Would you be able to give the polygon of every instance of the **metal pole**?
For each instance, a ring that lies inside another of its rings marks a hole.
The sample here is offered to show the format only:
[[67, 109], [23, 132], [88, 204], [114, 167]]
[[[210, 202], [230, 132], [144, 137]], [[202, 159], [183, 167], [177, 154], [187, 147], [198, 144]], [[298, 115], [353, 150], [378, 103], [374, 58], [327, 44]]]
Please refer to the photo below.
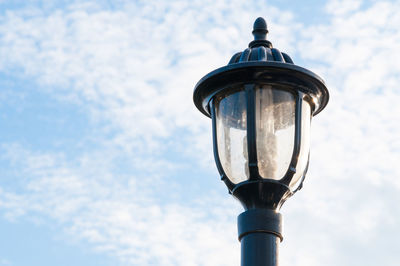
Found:
[[239, 241], [241, 242], [241, 266], [278, 266], [278, 251], [279, 243], [282, 239], [282, 218], [281, 214], [272, 210], [264, 209], [251, 209], [253, 210], [248, 210], [239, 215], [238, 220]]

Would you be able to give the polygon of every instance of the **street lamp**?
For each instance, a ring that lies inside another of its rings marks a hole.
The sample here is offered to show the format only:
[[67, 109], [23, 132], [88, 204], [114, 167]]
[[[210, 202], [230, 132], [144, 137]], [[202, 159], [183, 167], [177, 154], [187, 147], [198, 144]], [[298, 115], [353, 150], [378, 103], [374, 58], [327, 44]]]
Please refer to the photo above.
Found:
[[239, 200], [245, 210], [238, 218], [239, 241], [241, 242], [241, 266], [255, 266], [278, 265], [278, 245], [282, 238], [282, 219], [279, 209], [286, 200], [301, 188], [308, 168], [310, 139], [310, 118], [320, 112], [328, 103], [329, 95], [323, 80], [311, 71], [296, 65], [288, 55], [273, 47], [266, 37], [268, 30], [264, 18], [256, 18], [253, 32], [254, 40], [249, 43], [249, 48], [232, 56], [228, 65], [217, 69], [203, 77], [195, 86], [193, 98], [196, 106], [201, 112], [212, 119], [213, 145], [215, 161], [221, 177], [232, 195]]

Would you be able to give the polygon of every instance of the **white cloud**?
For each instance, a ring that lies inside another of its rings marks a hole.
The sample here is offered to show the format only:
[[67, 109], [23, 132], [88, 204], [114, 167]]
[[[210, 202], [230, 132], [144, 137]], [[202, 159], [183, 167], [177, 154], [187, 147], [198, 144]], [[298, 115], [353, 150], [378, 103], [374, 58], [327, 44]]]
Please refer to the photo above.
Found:
[[[400, 172], [396, 165], [400, 155], [398, 118], [400, 93], [396, 85], [400, 83], [398, 74], [400, 69], [397, 50], [400, 37], [398, 13], [400, 9], [398, 2], [376, 2], [362, 9], [358, 4], [345, 12], [336, 12], [332, 10], [330, 24], [311, 27], [304, 32], [300, 46], [301, 54], [308, 67], [319, 73], [326, 79], [332, 97], [326, 109], [314, 119], [310, 169], [304, 190], [287, 206], [288, 216], [300, 217], [304, 215], [304, 224], [311, 224], [300, 231], [293, 232], [300, 240], [320, 238], [312, 251], [314, 259], [320, 257], [315, 264], [336, 264], [394, 265], [398, 255], [390, 251], [395, 242], [386, 241], [386, 236], [398, 233], [395, 224], [399, 224], [400, 210], [398, 205], [399, 177]], [[346, 6], [348, 1], [332, 1], [336, 5]], [[288, 250], [294, 250], [295, 241], [288, 243]], [[351, 251], [344, 250], [343, 246], [347, 246]], [[380, 255], [371, 255], [378, 251]], [[385, 243], [380, 246], [375, 243]], [[305, 247], [304, 252], [310, 248]]]
[[362, 3], [362, 1], [360, 0], [341, 1], [339, 0], [332, 0], [327, 3], [326, 8], [327, 12], [331, 13], [338, 16], [348, 15], [350, 13], [359, 10]]
[[13, 265], [9, 260], [0, 258], [0, 265]]
[[[187, 199], [185, 205], [173, 199], [160, 203], [168, 198], [163, 195], [157, 195], [160, 188], [156, 183], [150, 184], [134, 176], [123, 176], [111, 173], [104, 168], [86, 170], [86, 163], [74, 165], [65, 161], [58, 154], [34, 154], [14, 145], [3, 148], [2, 153], [15, 163], [20, 172], [19, 179], [23, 180], [23, 185], [18, 189], [20, 193], [0, 191], [0, 206], [5, 213], [5, 217], [12, 221], [23, 217], [34, 222], [46, 223], [44, 218], [51, 219], [73, 237], [90, 244], [96, 251], [115, 256], [127, 265], [142, 265], [151, 264], [174, 265], [206, 265], [210, 262], [214, 265], [231, 265], [238, 260], [239, 253], [233, 214], [239, 208], [227, 197], [220, 198], [217, 194], [212, 195], [214, 200], [220, 200], [216, 206], [210, 199]], [[230, 255], [231, 250], [235, 250], [235, 256]], [[38, 166], [36, 162], [45, 162]], [[163, 189], [172, 189], [164, 186]]]
[[[186, 199], [182, 203], [182, 197], [168, 191], [190, 191], [171, 176], [179, 173], [176, 169], [194, 169], [184, 175], [194, 179], [199, 172], [195, 164], [196, 159], [201, 160], [201, 165], [214, 169], [211, 156], [210, 121], [193, 108], [192, 91], [197, 80], [214, 68], [225, 65], [235, 51], [244, 49], [251, 38], [252, 10], [271, 16], [270, 24], [277, 24], [276, 38], [289, 32], [290, 16], [273, 8], [255, 6], [243, 13], [244, 4], [239, 2], [227, 3], [219, 2], [220, 8], [216, 10], [214, 1], [209, 5], [201, 1], [191, 3], [183, 1], [172, 3], [147, 3], [143, 5], [128, 4], [114, 11], [102, 11], [90, 6], [77, 5], [63, 10], [50, 11], [30, 10], [30, 16], [26, 16], [27, 10], [6, 12], [0, 27], [0, 71], [13, 77], [36, 81], [40, 89], [59, 101], [66, 100], [85, 108], [94, 124], [102, 131], [96, 138], [96, 147], [74, 152], [73, 156], [62, 152], [31, 151], [18, 145], [3, 144], [3, 160], [17, 170], [18, 188], [8, 188], [0, 194], [0, 205], [9, 220], [26, 218], [33, 221], [50, 219], [72, 236], [90, 244], [93, 249], [115, 256], [128, 265], [231, 265], [239, 262], [239, 255], [235, 219], [241, 208], [225, 192], [222, 197], [214, 192], [224, 186], [214, 174], [220, 188], [205, 189], [191, 200]], [[177, 163], [171, 153], [182, 153], [186, 161]], [[279, 39], [285, 45], [294, 40], [288, 37]], [[247, 40], [242, 45], [236, 46], [239, 39]], [[117, 169], [122, 159], [125, 169]], [[203, 168], [200, 173], [210, 171]]]
[[[327, 7], [330, 22], [326, 25], [301, 27], [289, 12], [284, 12], [260, 2], [250, 4], [221, 1], [180, 1], [142, 4], [121, 3], [112, 11], [103, 11], [101, 4], [70, 5], [62, 10], [27, 10], [7, 11], [0, 21], [0, 72], [33, 84], [49, 95], [49, 99], [66, 100], [85, 110], [100, 132], [96, 140], [96, 146], [75, 151], [73, 156], [62, 151], [55, 152], [46, 147], [36, 148], [5, 144], [1, 148], [2, 160], [17, 171], [14, 187], [0, 188], [0, 207], [8, 219], [50, 219], [71, 236], [89, 244], [94, 249], [117, 257], [127, 265], [238, 265], [239, 253], [235, 227], [235, 216], [240, 211], [228, 194], [219, 195], [214, 188], [186, 202], [176, 195], [170, 195], [162, 187], [175, 191], [186, 190], [173, 177], [183, 170], [189, 176], [213, 170], [210, 147], [210, 123], [192, 105], [192, 88], [202, 75], [225, 64], [233, 53], [246, 47], [254, 18], [260, 15], [267, 17], [272, 43], [282, 51], [294, 51], [316, 72], [325, 78], [331, 93], [330, 105], [314, 119], [310, 171], [304, 189], [284, 206], [286, 225], [285, 240], [282, 245], [282, 265], [330, 265], [362, 263], [366, 265], [396, 265], [397, 253], [389, 253], [385, 246], [376, 247], [397, 223], [400, 213], [397, 193], [400, 188], [399, 171], [395, 166], [399, 158], [400, 144], [398, 137], [399, 63], [397, 49], [400, 37], [399, 4], [386, 2], [373, 3], [363, 11], [361, 2], [331, 1]], [[365, 250], [372, 252], [378, 250], [386, 257], [351, 258]], [[183, 153], [184, 162], [176, 162], [172, 153]], [[353, 253], [342, 249], [354, 242]], [[198, 167], [194, 162], [201, 157], [203, 161]], [[203, 202], [205, 197], [216, 199]], [[125, 169], [118, 169], [122, 162]]]

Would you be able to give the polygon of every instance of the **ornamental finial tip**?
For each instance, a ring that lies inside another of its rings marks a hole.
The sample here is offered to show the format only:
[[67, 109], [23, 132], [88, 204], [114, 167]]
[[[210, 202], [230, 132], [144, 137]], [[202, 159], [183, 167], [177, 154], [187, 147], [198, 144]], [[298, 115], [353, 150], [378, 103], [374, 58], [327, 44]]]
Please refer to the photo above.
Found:
[[255, 40], [266, 40], [266, 36], [268, 32], [267, 25], [266, 21], [262, 17], [258, 17], [255, 21], [253, 26], [253, 30], [252, 32]]

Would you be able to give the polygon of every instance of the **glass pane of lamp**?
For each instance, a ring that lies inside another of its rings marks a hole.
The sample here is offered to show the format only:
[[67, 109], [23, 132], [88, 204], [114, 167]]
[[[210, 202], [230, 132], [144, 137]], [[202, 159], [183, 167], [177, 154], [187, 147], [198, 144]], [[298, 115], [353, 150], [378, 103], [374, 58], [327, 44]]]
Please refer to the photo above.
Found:
[[297, 181], [305, 174], [305, 170], [307, 166], [310, 147], [310, 135], [311, 113], [311, 108], [309, 103], [304, 99], [302, 103], [302, 107], [301, 136], [301, 141], [299, 157], [296, 167], [296, 172], [293, 177], [289, 185], [292, 189], [296, 185]]
[[236, 184], [248, 179], [248, 161], [247, 142], [246, 107], [246, 95], [245, 91], [239, 91], [228, 94], [217, 95], [215, 104], [216, 112], [216, 119], [217, 141], [219, 157], [220, 161], [225, 172], [230, 181]]
[[284, 176], [288, 169], [293, 154], [295, 130], [295, 98], [293, 94], [287, 91], [276, 89], [269, 85], [263, 85], [256, 89], [256, 107], [255, 105], [257, 153], [259, 173], [262, 178], [278, 180]]

